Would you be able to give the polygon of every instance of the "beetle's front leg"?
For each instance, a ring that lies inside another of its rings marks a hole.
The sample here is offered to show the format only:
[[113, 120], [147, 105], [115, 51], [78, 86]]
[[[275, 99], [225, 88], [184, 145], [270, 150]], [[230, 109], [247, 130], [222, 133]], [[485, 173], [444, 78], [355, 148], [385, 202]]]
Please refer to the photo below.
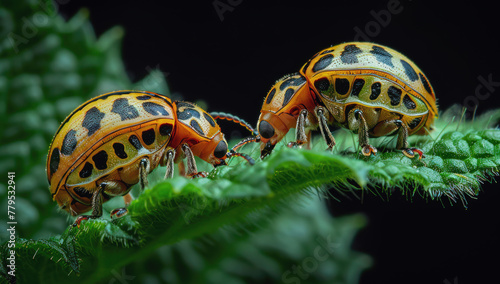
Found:
[[328, 146], [327, 150], [332, 150], [333, 148], [336, 144], [335, 140], [331, 132], [328, 127], [327, 123], [327, 119], [324, 113], [328, 111], [323, 108], [325, 107], [319, 106], [315, 108], [315, 113], [319, 123], [320, 131], [322, 135]]
[[186, 162], [187, 170], [186, 176], [195, 178], [196, 177], [207, 177], [209, 173], [203, 172], [198, 172], [194, 155], [191, 150], [187, 144], [183, 144], [182, 146], [182, 150], [186, 158]]
[[352, 130], [357, 127], [359, 139], [359, 144], [362, 148], [362, 154], [366, 156], [370, 156], [372, 154], [376, 155], [377, 149], [369, 144], [369, 138], [368, 127], [362, 111], [359, 109], [354, 109], [349, 112], [348, 117], [349, 128]]
[[415, 152], [419, 154], [419, 159], [424, 158], [425, 158], [424, 154], [422, 150], [414, 147], [409, 147], [408, 138], [408, 128], [406, 124], [400, 120], [394, 120], [393, 123], [399, 128], [398, 132], [397, 144], [396, 148], [403, 151], [402, 152], [402, 153], [409, 158], [414, 158], [415, 156]]
[[169, 149], [165, 154], [164, 160], [164, 164], [166, 165], [165, 179], [172, 178], [173, 178], [174, 172], [174, 166], [175, 150], [173, 149]]
[[300, 146], [308, 142], [308, 135], [306, 134], [305, 127], [308, 111], [307, 109], [302, 109], [299, 114], [296, 125], [295, 133], [296, 139], [296, 141], [290, 142], [289, 142], [287, 146], [289, 147], [293, 147]]
[[80, 227], [80, 224], [83, 220], [94, 219], [98, 218], [102, 216], [102, 210], [103, 198], [102, 194], [107, 184], [106, 182], [102, 182], [94, 192], [92, 196], [92, 211], [91, 215], [82, 215], [78, 217], [75, 221], [72, 226], [74, 227], [76, 226]]
[[[102, 182], [106, 184], [105, 185], [104, 191], [107, 195], [112, 196], [123, 196], [125, 207], [121, 208], [117, 208], [111, 211], [110, 214], [111, 218], [115, 217], [119, 218], [127, 214], [128, 210], [126, 209], [132, 200], [132, 197], [129, 192], [130, 187], [122, 181], [118, 180], [113, 180], [115, 181], [110, 181]], [[126, 196], [122, 194], [127, 193]]]
[[149, 159], [145, 158], [143, 158], [139, 163], [139, 182], [141, 190], [142, 191], [147, 187], [149, 186], [147, 175], [149, 172], [150, 168], [150, 164]]
[[[139, 181], [141, 192], [146, 188], [149, 186], [147, 175], [149, 172], [150, 168], [150, 164], [149, 159], [145, 158], [143, 158], [139, 163]], [[111, 211], [110, 214], [111, 218], [117, 217], [118, 218], [122, 217], [129, 213], [127, 208], [130, 203], [132, 198], [131, 197], [130, 193], [124, 196], [125, 206], [126, 207], [121, 208], [117, 208]]]

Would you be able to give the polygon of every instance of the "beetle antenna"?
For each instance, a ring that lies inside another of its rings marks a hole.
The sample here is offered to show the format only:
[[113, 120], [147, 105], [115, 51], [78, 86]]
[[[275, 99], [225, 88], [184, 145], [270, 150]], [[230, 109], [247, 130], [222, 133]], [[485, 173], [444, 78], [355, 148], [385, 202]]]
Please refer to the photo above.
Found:
[[228, 158], [231, 158], [233, 156], [238, 156], [244, 158], [250, 165], [254, 165], [255, 164], [255, 160], [248, 155], [243, 153], [236, 152], [232, 149], [226, 154]]
[[236, 152], [237, 149], [249, 143], [256, 142], [260, 142], [261, 140], [261, 139], [260, 135], [255, 137], [253, 136], [245, 138], [236, 144], [231, 150], [231, 151]]
[[233, 122], [242, 126], [252, 133], [252, 135], [257, 136], [258, 136], [258, 134], [256, 130], [248, 123], [242, 119], [234, 115], [222, 112], [211, 112], [210, 114], [214, 119], [219, 120], [225, 120]]

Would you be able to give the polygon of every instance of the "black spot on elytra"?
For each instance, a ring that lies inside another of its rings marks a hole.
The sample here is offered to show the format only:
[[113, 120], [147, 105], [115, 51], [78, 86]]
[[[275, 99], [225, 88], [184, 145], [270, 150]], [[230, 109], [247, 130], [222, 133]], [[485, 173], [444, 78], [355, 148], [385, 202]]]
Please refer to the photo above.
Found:
[[315, 87], [318, 91], [323, 92], [328, 90], [330, 86], [330, 80], [327, 78], [323, 77], [315, 81], [314, 84]]
[[97, 169], [102, 170], [103, 170], [107, 168], [107, 165], [108, 155], [105, 150], [101, 150], [101, 151], [94, 155], [92, 158]]
[[[137, 93], [137, 91], [119, 91], [117, 92], [113, 92], [99, 96], [95, 97], [95, 98], [90, 100], [83, 104], [69, 115], [63, 122], [58, 129], [56, 133], [56, 136], [67, 123], [71, 120], [73, 116], [89, 105], [99, 100], [105, 100], [110, 97], [113, 96], [122, 96], [127, 95], [131, 93]], [[172, 104], [169, 98], [159, 94], [148, 92], [143, 91], [139, 92], [142, 93], [150, 95], [150, 96], [158, 98], [164, 101], [167, 105], [171, 106]]]
[[86, 162], [84, 166], [80, 172], [79, 173], [80, 178], [87, 178], [91, 176], [93, 168], [93, 165], [88, 162]]
[[177, 113], [178, 119], [183, 120], [187, 120], [191, 118], [192, 117], [200, 118], [200, 114], [196, 109], [190, 108], [184, 108], [182, 112], [179, 112]]
[[198, 134], [203, 135], [204, 135], [204, 133], [198, 122], [195, 120], [191, 120], [190, 125], [197, 133], [198, 131]]
[[365, 80], [363, 79], [357, 78], [353, 83], [352, 91], [351, 92], [351, 96], [359, 96], [359, 94], [361, 91], [365, 83]]
[[415, 109], [416, 107], [416, 103], [407, 95], [405, 95], [403, 99], [403, 102], [406, 107], [406, 108], [411, 109]]
[[380, 82], [376, 82], [371, 85], [371, 90], [370, 99], [373, 100], [377, 99], [381, 92], [381, 84]]
[[143, 147], [140, 141], [136, 135], [131, 135], [128, 140], [131, 144], [132, 146], [138, 150], [139, 150]]
[[74, 187], [73, 190], [79, 197], [90, 199], [92, 198], [92, 193], [85, 189], [86, 188], [78, 187]]
[[331, 54], [327, 54], [320, 58], [314, 65], [312, 71], [315, 72], [325, 69], [328, 65], [330, 65], [333, 60], [334, 56]]
[[[50, 171], [50, 176], [56, 172], [58, 168], [60, 160], [60, 152], [58, 148], [57, 147], [53, 149], [50, 159], [49, 167]], [[49, 181], [50, 183], [50, 180]]]
[[292, 86], [299, 86], [307, 81], [306, 80], [303, 76], [298, 77], [300, 78], [292, 78], [294, 77], [289, 78], [283, 82], [281, 84], [279, 88], [282, 91], [286, 89], [287, 87]]
[[288, 87], [294, 82], [294, 78], [289, 78], [287, 79], [280, 84], [279, 89], [282, 91], [286, 89]]
[[348, 79], [342, 78], [336, 78], [335, 83], [335, 88], [337, 93], [341, 95], [344, 95], [348, 93], [350, 85]]
[[117, 99], [113, 102], [113, 106], [111, 112], [116, 113], [120, 115], [122, 121], [137, 118], [139, 115], [139, 113], [135, 107], [131, 105], [129, 105], [128, 99], [124, 98], [121, 98]]
[[294, 94], [295, 93], [293, 89], [291, 88], [290, 88], [285, 91], [284, 98], [282, 106], [283, 107], [288, 104], [290, 100]]
[[408, 124], [408, 126], [411, 130], [412, 129], [416, 128], [420, 123], [422, 119], [422, 117], [419, 117], [414, 119]]
[[425, 76], [421, 73], [419, 73], [419, 76], [425, 89], [429, 94], [433, 95], [432, 90], [428, 81]]
[[418, 80], [418, 77], [415, 71], [409, 63], [401, 59], [401, 61], [400, 59], [402, 65], [405, 70], [405, 73], [412, 82]]
[[193, 108], [197, 107], [193, 104], [188, 102], [182, 101], [178, 102], [176, 102], [177, 108], [185, 107], [189, 108]]
[[128, 156], [125, 151], [124, 145], [121, 143], [116, 142], [116, 143], [113, 144], [113, 148], [116, 156], [120, 158], [121, 159], [126, 159]]
[[295, 78], [294, 82], [293, 82], [292, 86], [299, 86], [303, 84], [307, 81], [305, 77], [301, 76], [299, 78]]
[[105, 113], [101, 112], [97, 107], [93, 107], [87, 111], [84, 118], [82, 122], [82, 127], [86, 128], [88, 130], [88, 134], [86, 135], [90, 136], [93, 135], [96, 131], [100, 129], [100, 123], [105, 115]]
[[399, 105], [399, 104], [401, 100], [402, 90], [393, 86], [390, 86], [387, 93], [388, 93], [388, 97], [389, 95], [391, 105], [394, 106]]
[[95, 98], [91, 101], [95, 101], [99, 99], [104, 100], [111, 96], [117, 96], [126, 95], [136, 92], [134, 91], [115, 91], [117, 92], [113, 92], [102, 95]]
[[75, 137], [76, 131], [72, 129], [73, 130], [69, 130], [65, 136], [61, 147], [61, 153], [65, 155], [69, 155], [72, 154], [76, 147], [77, 143], [76, 136]]
[[152, 102], [143, 102], [142, 105], [145, 111], [155, 116], [161, 115], [166, 116], [170, 115], [169, 114], [167, 110], [162, 106], [156, 103]]
[[266, 100], [266, 104], [267, 104], [271, 103], [272, 99], [273, 99], [276, 92], [276, 90], [274, 87], [269, 93]]
[[150, 129], [142, 132], [142, 139], [147, 146], [148, 144], [148, 146], [154, 143], [155, 139], [155, 133], [154, 129]]
[[325, 50], [318, 55], [328, 54], [326, 53], [331, 53], [335, 50], [333, 49], [328, 49], [326, 50]]
[[346, 45], [343, 50], [340, 57], [341, 61], [346, 64], [351, 64], [358, 63], [357, 54], [362, 53], [362, 50], [355, 45], [353, 44], [349, 45]]
[[159, 127], [159, 131], [160, 135], [165, 136], [170, 135], [173, 127], [172, 126], [171, 124], [163, 124]]
[[212, 127], [215, 127], [216, 123], [215, 125], [215, 122], [211, 116], [206, 113], [203, 113], [203, 114], [205, 118], [209, 123]]
[[151, 99], [151, 96], [145, 95], [141, 95], [143, 96], [137, 96], [136, 99], [141, 100], [147, 100]]
[[375, 57], [375, 59], [379, 62], [387, 65], [391, 67], [395, 67], [394, 66], [392, 62], [392, 58], [393, 56], [383, 48], [379, 46], [373, 46], [371, 51], [369, 52], [372, 53]]

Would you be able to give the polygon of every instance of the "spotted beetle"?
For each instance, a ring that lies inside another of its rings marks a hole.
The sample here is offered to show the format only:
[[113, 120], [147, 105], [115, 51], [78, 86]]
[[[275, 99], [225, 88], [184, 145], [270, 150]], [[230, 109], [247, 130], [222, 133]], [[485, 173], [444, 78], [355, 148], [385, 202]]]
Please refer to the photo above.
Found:
[[[206, 173], [198, 172], [194, 157], [197, 156], [215, 166], [226, 164], [225, 160], [233, 156], [241, 156], [253, 165], [253, 160], [248, 156], [228, 149], [228, 145], [219, 126], [209, 114], [199, 107], [189, 102], [171, 100], [167, 97], [153, 92], [125, 90], [113, 92], [101, 95], [89, 100], [76, 109], [62, 122], [51, 143], [47, 160], [47, 175], [52, 196], [62, 209], [75, 216], [92, 209], [91, 215], [79, 216], [73, 225], [79, 225], [81, 221], [102, 216], [102, 204], [114, 196], [124, 196], [125, 204], [129, 204], [131, 200], [129, 192], [133, 184], [139, 183], [142, 190], [147, 186], [147, 174], [160, 165], [166, 167], [165, 179], [173, 176], [175, 162], [179, 162], [180, 173], [190, 177], [206, 177]], [[124, 207], [112, 211], [110, 215], [119, 217], [128, 213]], [[188, 163], [186, 172], [183, 162], [184, 157]]]
[[334, 124], [348, 129], [358, 134], [362, 155], [369, 156], [377, 153], [377, 149], [369, 144], [369, 137], [377, 137], [397, 134], [397, 149], [401, 150], [405, 156], [412, 158], [418, 153], [419, 159], [425, 156], [420, 149], [410, 148], [407, 139], [410, 134], [425, 135], [431, 130], [432, 124], [438, 113], [435, 94], [432, 87], [421, 70], [404, 55], [388, 47], [372, 43], [350, 42], [328, 48], [317, 53], [302, 67], [299, 73], [286, 76], [276, 82], [265, 98], [257, 126], [259, 134], [253, 141], [261, 141], [261, 159], [272, 152], [274, 147], [292, 127], [296, 127], [296, 141], [289, 143], [289, 146], [302, 145], [310, 141], [310, 130], [319, 128], [330, 150], [335, 146], [335, 140], [328, 127], [329, 124]]

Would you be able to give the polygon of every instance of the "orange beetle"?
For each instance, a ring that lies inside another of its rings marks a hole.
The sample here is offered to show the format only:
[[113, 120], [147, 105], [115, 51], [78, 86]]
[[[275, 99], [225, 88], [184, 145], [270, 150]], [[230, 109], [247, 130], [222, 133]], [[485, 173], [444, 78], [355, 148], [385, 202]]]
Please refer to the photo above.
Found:
[[[165, 177], [172, 177], [174, 162], [180, 162], [180, 172], [184, 174], [183, 158], [187, 159], [187, 168], [186, 175], [190, 177], [206, 177], [206, 173], [198, 172], [194, 158], [196, 156], [215, 166], [224, 165], [227, 158], [235, 155], [243, 157], [253, 165], [253, 160], [247, 155], [228, 150], [228, 145], [220, 128], [209, 114], [197, 106], [189, 102], [171, 101], [168, 97], [151, 92], [141, 91], [117, 91], [98, 96], [82, 104], [65, 119], [57, 131], [50, 146], [47, 162], [47, 175], [53, 199], [59, 204], [60, 208], [75, 216], [92, 209], [92, 214], [79, 217], [73, 225], [79, 225], [82, 220], [102, 216], [102, 204], [114, 196], [124, 196], [126, 206], [131, 202], [130, 190], [133, 185], [139, 183], [142, 189], [147, 186], [147, 174], [160, 165], [167, 167]], [[128, 213], [124, 207], [112, 211], [111, 215], [120, 217]]]
[[310, 130], [319, 127], [329, 149], [333, 148], [335, 141], [327, 125], [331, 123], [358, 133], [362, 153], [366, 156], [377, 153], [377, 149], [369, 144], [369, 137], [377, 137], [389, 135], [398, 135], [397, 146], [406, 156], [413, 158], [417, 152], [420, 158], [425, 157], [420, 149], [409, 147], [407, 139], [410, 134], [425, 135], [431, 130], [433, 121], [438, 115], [436, 100], [433, 90], [425, 75], [415, 64], [402, 54], [390, 48], [372, 43], [350, 42], [328, 48], [314, 55], [301, 69], [300, 74], [288, 75], [276, 82], [264, 101], [258, 124], [259, 136], [253, 140], [261, 142], [261, 158], [265, 157], [292, 127], [296, 127], [296, 141], [288, 145], [301, 145], [310, 141]]

